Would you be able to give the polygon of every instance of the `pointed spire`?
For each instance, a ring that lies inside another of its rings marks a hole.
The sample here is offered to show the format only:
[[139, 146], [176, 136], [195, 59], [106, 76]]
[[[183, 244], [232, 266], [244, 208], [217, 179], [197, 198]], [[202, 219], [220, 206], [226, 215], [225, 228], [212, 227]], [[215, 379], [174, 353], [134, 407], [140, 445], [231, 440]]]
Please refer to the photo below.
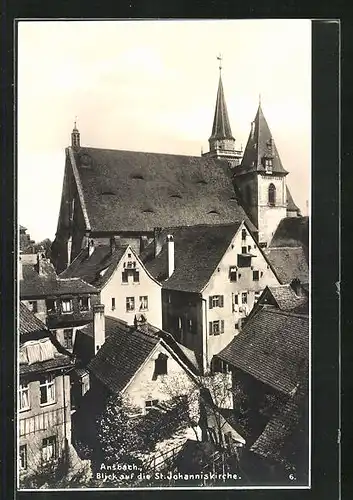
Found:
[[80, 148], [80, 134], [78, 129], [77, 128], [77, 117], [75, 117], [74, 126], [74, 127], [71, 134], [71, 146], [76, 149]]
[[222, 69], [222, 58], [221, 53], [217, 58], [219, 61], [219, 69], [220, 73], [219, 77], [219, 81], [213, 125], [212, 134], [209, 140], [222, 139], [229, 139], [234, 140], [231, 129], [225, 100], [221, 73]]

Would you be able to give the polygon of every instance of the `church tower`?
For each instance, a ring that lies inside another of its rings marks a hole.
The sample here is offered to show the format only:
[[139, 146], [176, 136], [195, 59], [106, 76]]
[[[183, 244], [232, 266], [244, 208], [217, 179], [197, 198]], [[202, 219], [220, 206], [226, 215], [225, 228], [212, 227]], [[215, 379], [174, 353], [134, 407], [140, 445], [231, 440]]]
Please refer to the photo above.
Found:
[[281, 219], [287, 217], [287, 199], [286, 176], [288, 172], [284, 169], [269, 127], [266, 120], [259, 99], [259, 106], [254, 120], [251, 124], [251, 130], [240, 166], [234, 168], [234, 181], [241, 198], [242, 205], [251, 220], [258, 229], [258, 238], [260, 246], [264, 247], [268, 245]]
[[220, 61], [219, 70], [219, 82], [214, 117], [212, 131], [212, 133], [209, 139], [209, 152], [202, 154], [202, 156], [228, 160], [231, 167], [233, 167], [240, 164], [242, 153], [242, 151], [237, 151], [235, 147], [235, 140], [232, 134], [224, 94], [222, 79], [222, 64], [221, 66], [222, 57], [218, 56], [218, 60]]

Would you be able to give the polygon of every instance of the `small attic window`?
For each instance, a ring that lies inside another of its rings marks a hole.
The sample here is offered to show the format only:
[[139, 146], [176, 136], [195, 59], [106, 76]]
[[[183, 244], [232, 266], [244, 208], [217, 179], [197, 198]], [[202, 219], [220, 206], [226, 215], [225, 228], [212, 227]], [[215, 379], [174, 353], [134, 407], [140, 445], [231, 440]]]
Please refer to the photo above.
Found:
[[220, 215], [218, 211], [214, 210], [212, 210], [207, 213], [209, 214], [213, 214]]
[[202, 185], [206, 185], [207, 183], [208, 182], [203, 179], [200, 179], [196, 181], [196, 184]]
[[105, 190], [100, 193], [103, 195], [114, 196], [116, 193], [110, 190]]
[[170, 195], [171, 198], [175, 198], [182, 199], [182, 196], [180, 194], [176, 193]]
[[154, 210], [151, 208], [146, 208], [141, 212], [146, 213], [154, 213]]
[[131, 178], [133, 179], [140, 180], [144, 180], [144, 178], [142, 174], [137, 173], [135, 174], [131, 174]]

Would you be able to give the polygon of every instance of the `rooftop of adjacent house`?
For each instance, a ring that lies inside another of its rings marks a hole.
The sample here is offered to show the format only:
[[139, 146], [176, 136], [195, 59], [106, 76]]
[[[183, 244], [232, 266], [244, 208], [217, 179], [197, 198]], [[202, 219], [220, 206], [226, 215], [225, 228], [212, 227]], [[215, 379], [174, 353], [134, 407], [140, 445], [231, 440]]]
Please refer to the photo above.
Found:
[[204, 157], [104, 149], [82, 147], [73, 154], [71, 148], [68, 149], [70, 157], [75, 159], [76, 164], [73, 168], [80, 185], [80, 192], [91, 230], [102, 232], [152, 232], [155, 227], [167, 227], [173, 225], [213, 224], [222, 221], [227, 223], [248, 219], [243, 209], [238, 203], [232, 184], [230, 171], [227, 161]]
[[302, 247], [280, 247], [276, 248], [272, 247], [264, 248], [264, 253], [274, 269], [281, 284], [288, 284], [294, 279], [298, 279], [303, 283], [309, 283], [309, 269], [308, 262]]
[[89, 372], [113, 393], [117, 394], [123, 390], [132, 378], [155, 348], [161, 339], [152, 334], [142, 332], [135, 329], [130, 329], [122, 328], [118, 322], [114, 322], [110, 319], [109, 335], [105, 342], [88, 365]]
[[40, 275], [38, 272], [38, 264], [22, 263], [23, 275], [23, 279], [20, 280], [20, 297], [21, 299], [41, 297], [53, 297], [63, 295], [75, 295], [85, 293], [91, 293], [96, 294], [99, 292], [96, 288], [79, 278], [75, 278], [63, 279], [58, 277], [51, 263], [44, 258], [40, 264], [41, 268]]
[[235, 368], [239, 369], [263, 383], [288, 395], [295, 391], [298, 383], [303, 378], [303, 366], [306, 366], [309, 354], [309, 316], [298, 315], [269, 306], [264, 306], [257, 314], [248, 319], [241, 333], [232, 340], [217, 356], [219, 358]]
[[19, 352], [20, 374], [49, 371], [59, 368], [63, 368], [72, 364], [71, 357], [58, 351], [57, 347], [53, 341], [50, 332], [46, 327], [24, 304], [20, 303], [19, 326], [19, 330], [21, 342]]
[[269, 247], [279, 248], [280, 247], [302, 247], [306, 257], [308, 260], [309, 240], [309, 217], [305, 216], [300, 217], [287, 217], [281, 220], [276, 230], [270, 243]]
[[279, 406], [256, 441], [252, 445], [250, 450], [261, 457], [277, 461], [290, 463], [294, 454], [293, 452], [301, 448], [303, 441], [307, 441], [307, 428], [308, 394], [306, 384], [300, 384], [296, 393]]
[[[150, 244], [146, 250], [141, 254], [141, 258], [149, 272], [160, 282], [164, 282], [163, 287], [167, 289], [195, 292], [200, 292], [208, 282], [223, 256], [234, 236], [240, 227], [242, 222], [230, 224], [186, 226], [164, 229], [160, 235], [163, 244], [161, 252], [155, 258], [154, 253], [154, 245]], [[172, 233], [174, 240], [175, 268], [172, 276], [168, 279], [167, 247], [166, 236]]]
[[[147, 323], [133, 327], [121, 320], [106, 315], [105, 322], [105, 342], [94, 358], [92, 358], [87, 369], [110, 390], [116, 394], [123, 389], [161, 340], [185, 365], [195, 373], [199, 371], [199, 365], [194, 352], [176, 342], [171, 335]], [[75, 352], [88, 342], [93, 350], [93, 325], [89, 324], [77, 332], [77, 339], [75, 345]]]
[[59, 275], [60, 278], [69, 278], [78, 277], [94, 286], [98, 288], [102, 288], [110, 278], [124, 254], [128, 246], [118, 246], [112, 253], [110, 245], [97, 245], [94, 249], [91, 255], [89, 255], [89, 249], [87, 248], [81, 250], [81, 251], [66, 270]]
[[[273, 286], [268, 287], [269, 291], [280, 309], [286, 311], [294, 310], [300, 306], [308, 305], [308, 296], [304, 290], [303, 295], [297, 295], [293, 288], [290, 284], [285, 284], [287, 285]], [[302, 310], [304, 311], [304, 306]]]

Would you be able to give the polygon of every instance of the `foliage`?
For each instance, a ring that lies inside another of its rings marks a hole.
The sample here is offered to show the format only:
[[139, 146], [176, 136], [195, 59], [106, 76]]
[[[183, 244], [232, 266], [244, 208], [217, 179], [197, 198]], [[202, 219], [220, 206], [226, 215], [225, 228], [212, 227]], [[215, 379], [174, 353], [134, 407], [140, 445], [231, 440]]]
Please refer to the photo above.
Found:
[[49, 238], [45, 238], [45, 239], [41, 241], [36, 243], [33, 245], [33, 249], [34, 253], [40, 252], [44, 252], [45, 257], [48, 259], [50, 259], [51, 255], [51, 249], [52, 243], [50, 239]]

